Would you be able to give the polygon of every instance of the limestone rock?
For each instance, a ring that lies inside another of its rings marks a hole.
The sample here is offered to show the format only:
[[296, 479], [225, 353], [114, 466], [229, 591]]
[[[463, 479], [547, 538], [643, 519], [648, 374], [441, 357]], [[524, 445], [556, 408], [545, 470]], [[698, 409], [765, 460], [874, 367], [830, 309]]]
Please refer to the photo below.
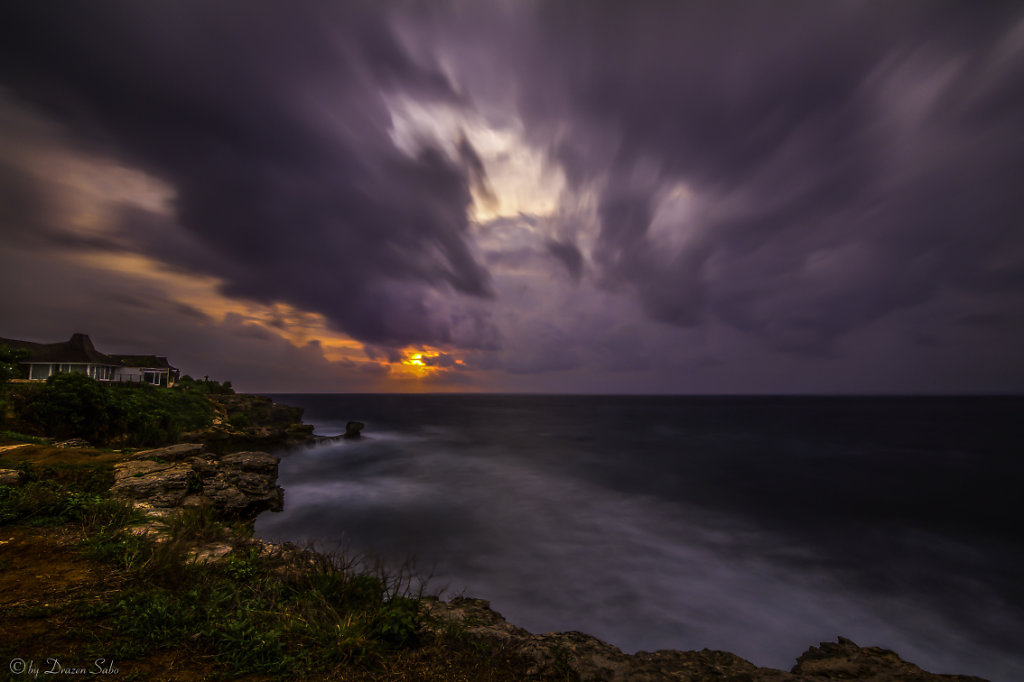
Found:
[[205, 450], [205, 446], [199, 443], [182, 443], [165, 447], [137, 452], [129, 457], [129, 459], [136, 460], [151, 460], [158, 459], [171, 462], [180, 461], [201, 453]]
[[250, 451], [233, 453], [221, 457], [219, 461], [222, 467], [232, 469], [237, 469], [244, 472], [250, 472], [272, 477], [276, 479], [280, 457], [261, 452]]
[[196, 462], [202, 486], [202, 495], [211, 501], [216, 509], [226, 516], [239, 517], [253, 517], [264, 510], [279, 511], [283, 508], [283, 489], [276, 485], [279, 457], [260, 452], [241, 452], [227, 455], [217, 460]]
[[[499, 641], [503, 647], [532, 663], [528, 671], [529, 678], [596, 680], [612, 682], [835, 682], [855, 680], [859, 682], [985, 682], [975, 677], [943, 675], [929, 673], [900, 659], [895, 653], [877, 648], [861, 648], [841, 637], [838, 643], [824, 643], [803, 653], [792, 672], [759, 667], [729, 652], [708, 650], [696, 651], [665, 650], [627, 655], [612, 645], [580, 632], [554, 633], [536, 635], [509, 623], [483, 599], [454, 598], [447, 603], [428, 597], [421, 602], [428, 616], [427, 623], [457, 622], [464, 626], [468, 635]], [[441, 629], [444, 625], [427, 625]]]
[[150, 460], [136, 460], [114, 464], [115, 483], [110, 490], [116, 495], [140, 502], [145, 502], [157, 508], [179, 507], [189, 492], [189, 488], [195, 474], [191, 465], [187, 463], [161, 463]]
[[0, 485], [15, 486], [20, 485], [22, 478], [21, 472], [14, 469], [0, 469]]
[[903, 660], [895, 652], [875, 647], [860, 647], [847, 638], [839, 637], [836, 643], [823, 642], [817, 647], [812, 647], [799, 657], [792, 671], [811, 680], [857, 680], [861, 682], [985, 682], [980, 678], [971, 676], [943, 675], [926, 672], [919, 667]]
[[366, 426], [362, 422], [354, 421], [349, 421], [346, 425], [346, 430], [342, 437], [348, 439], [360, 438], [362, 429]]
[[214, 408], [215, 414], [210, 427], [181, 435], [186, 441], [203, 443], [210, 448], [221, 452], [248, 447], [266, 447], [287, 444], [309, 443], [314, 441], [313, 426], [301, 423], [303, 408], [273, 403], [269, 397], [249, 394], [207, 395]]
[[86, 440], [79, 438], [73, 438], [71, 439], [55, 443], [55, 447], [67, 449], [70, 448], [89, 448], [93, 446]]
[[[212, 506], [220, 516], [238, 519], [251, 519], [265, 510], [280, 511], [283, 507], [283, 490], [277, 484], [279, 457], [260, 452], [239, 452], [220, 457], [205, 452], [202, 445], [183, 444], [134, 454], [133, 459], [114, 465], [115, 482], [111, 490], [117, 495], [152, 508], [171, 508]], [[172, 461], [160, 462], [149, 459], [139, 459], [140, 456], [157, 457]]]
[[788, 673], [758, 668], [753, 664], [727, 652], [705, 651], [696, 652], [666, 651], [628, 655], [612, 645], [580, 632], [550, 633], [537, 636], [509, 623], [489, 606], [487, 601], [479, 599], [456, 598], [446, 603], [431, 599], [424, 600], [425, 611], [440, 620], [453, 620], [467, 626], [467, 634], [495, 640], [532, 663], [527, 673], [532, 677], [561, 677], [591, 680], [651, 682], [660, 681], [693, 681], [718, 680], [724, 682], [795, 682], [799, 679]]

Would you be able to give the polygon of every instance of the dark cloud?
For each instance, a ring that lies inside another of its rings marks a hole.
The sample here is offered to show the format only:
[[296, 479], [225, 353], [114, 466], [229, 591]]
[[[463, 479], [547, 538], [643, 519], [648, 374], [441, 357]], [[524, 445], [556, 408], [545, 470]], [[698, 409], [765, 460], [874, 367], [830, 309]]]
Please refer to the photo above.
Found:
[[566, 269], [568, 273], [573, 280], [578, 282], [582, 276], [583, 266], [583, 257], [577, 246], [570, 242], [560, 241], [551, 239], [546, 242], [545, 246], [549, 254], [561, 263]]
[[[414, 342], [472, 346], [485, 340], [454, 336], [448, 311], [427, 305], [430, 291], [452, 291], [478, 298], [490, 295], [488, 272], [476, 262], [466, 243], [470, 182], [487, 184], [471, 146], [463, 144], [456, 160], [428, 146], [412, 159], [395, 148], [387, 135], [391, 120], [384, 96], [394, 92], [453, 103], [457, 98], [443, 74], [431, 64], [412, 60], [391, 30], [385, 14], [354, 6], [327, 8], [314, 2], [255, 9], [243, 4], [198, 5], [113, 3], [59, 10], [25, 3], [6, 13], [1, 51], [3, 82], [19, 97], [66, 125], [81, 146], [139, 166], [174, 187], [176, 217], [204, 250], [176, 250], [178, 264], [225, 277], [227, 293], [268, 302], [278, 300], [326, 314], [338, 327], [363, 340], [397, 345]], [[141, 244], [155, 254], [165, 252], [148, 239]]]
[[456, 358], [451, 355], [444, 353], [440, 353], [436, 356], [430, 357], [423, 357], [422, 360], [425, 365], [431, 367], [443, 368], [448, 369], [457, 367]]
[[[536, 24], [544, 37], [526, 59], [534, 87], [522, 89], [521, 105], [537, 141], [548, 146], [576, 187], [597, 187], [600, 233], [594, 255], [609, 286], [634, 290], [654, 319], [694, 326], [713, 314], [783, 350], [826, 352], [840, 335], [939, 293], [945, 286], [1020, 290], [1024, 284], [1024, 209], [1011, 179], [1024, 176], [1024, 130], [1015, 122], [1024, 107], [1024, 48], [1021, 44], [1019, 7], [1004, 4], [966, 5], [903, 3], [898, 9], [877, 3], [764, 5], [754, 3], [614, 4], [547, 3], [537, 6]], [[685, 248], [669, 252], [650, 234], [660, 200], [676, 184], [683, 183], [708, 210], [670, 227], [695, 234]]]
[[379, 347], [371, 345], [364, 345], [364, 352], [367, 357], [372, 360], [383, 360], [387, 362], [394, 363], [400, 362], [402, 358], [402, 354], [400, 350], [395, 348]]

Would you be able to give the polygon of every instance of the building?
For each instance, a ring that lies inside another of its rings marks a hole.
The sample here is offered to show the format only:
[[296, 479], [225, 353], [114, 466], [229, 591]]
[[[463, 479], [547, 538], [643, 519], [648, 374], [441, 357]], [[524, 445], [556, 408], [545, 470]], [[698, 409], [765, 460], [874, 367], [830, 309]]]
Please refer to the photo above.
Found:
[[27, 351], [29, 356], [20, 363], [26, 366], [25, 378], [31, 381], [41, 381], [57, 373], [79, 372], [97, 380], [107, 382], [143, 382], [160, 386], [173, 386], [179, 377], [179, 370], [169, 364], [166, 357], [151, 355], [129, 355], [107, 354], [97, 351], [87, 334], [75, 333], [68, 341], [46, 344], [0, 338], [0, 345]]

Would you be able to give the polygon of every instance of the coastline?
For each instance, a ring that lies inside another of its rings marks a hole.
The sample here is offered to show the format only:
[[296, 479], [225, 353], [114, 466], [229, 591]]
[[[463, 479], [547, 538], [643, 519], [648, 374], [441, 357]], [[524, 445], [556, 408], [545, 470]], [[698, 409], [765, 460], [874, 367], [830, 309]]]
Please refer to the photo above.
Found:
[[[665, 650], [628, 655], [608, 643], [580, 632], [533, 634], [508, 622], [484, 600], [460, 597], [445, 601], [430, 596], [419, 598], [418, 639], [440, 642], [453, 631], [491, 655], [497, 651], [519, 666], [511, 679], [650, 680], [692, 680], [833, 682], [843, 680], [978, 682], [978, 676], [930, 674], [892, 652], [874, 647], [860, 647], [844, 637], [807, 648], [790, 671], [759, 667], [729, 652]], [[213, 451], [228, 444], [251, 445], [263, 438], [264, 445], [279, 444], [289, 428], [278, 424], [250, 424], [239, 443], [230, 438], [214, 438], [206, 443], [182, 444], [129, 454], [106, 452], [99, 457], [114, 470], [113, 495], [130, 501], [150, 519], [133, 527], [133, 532], [159, 540], [167, 518], [186, 509], [213, 508], [221, 518], [239, 521], [250, 530], [256, 515], [278, 507], [285, 493], [277, 484], [277, 456], [256, 452], [225, 454]], [[298, 557], [308, 561], [330, 561], [330, 557], [291, 545], [273, 545], [241, 534], [191, 546], [187, 557], [191, 562], [218, 564], [255, 549], [259, 556], [278, 560]], [[73, 447], [62, 449], [38, 445], [25, 445], [0, 452], [0, 457], [37, 454], [39, 462], [78, 461], [98, 458], [96, 449]], [[312, 427], [308, 427], [308, 437], [293, 442], [312, 442]], [[220, 423], [221, 433], [231, 433]]]

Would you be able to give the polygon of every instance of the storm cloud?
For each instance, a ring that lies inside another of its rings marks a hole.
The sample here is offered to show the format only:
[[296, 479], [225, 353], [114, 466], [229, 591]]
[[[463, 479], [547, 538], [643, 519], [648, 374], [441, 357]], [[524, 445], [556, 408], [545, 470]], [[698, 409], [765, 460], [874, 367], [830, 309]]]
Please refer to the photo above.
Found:
[[[446, 288], [477, 298], [489, 295], [489, 276], [465, 246], [470, 178], [480, 176], [471, 147], [463, 147], [461, 159], [449, 159], [437, 149], [424, 148], [413, 159], [397, 150], [389, 137], [390, 116], [384, 98], [393, 91], [449, 102], [457, 97], [439, 69], [407, 56], [382, 15], [350, 7], [329, 9], [311, 4], [254, 10], [244, 6], [115, 3], [61, 9], [21, 4], [3, 46], [4, 81], [19, 96], [70, 128], [78, 144], [135, 164], [174, 187], [174, 214], [188, 233], [219, 258], [228, 282], [225, 293], [263, 300], [280, 300], [326, 313], [339, 327], [364, 340], [399, 345], [411, 342], [477, 344], [477, 338], [455, 338], [444, 311], [423, 298], [421, 287]], [[177, 266], [199, 269], [210, 267], [208, 256], [175, 252]]]
[[[593, 185], [598, 193], [599, 236], [593, 256], [611, 283], [632, 287], [653, 317], [686, 327], [714, 316], [786, 350], [825, 351], [838, 336], [897, 309], [922, 302], [945, 287], [1024, 291], [1023, 203], [1009, 187], [1024, 174], [1024, 131], [1017, 121], [1024, 106], [1024, 48], [1020, 13], [1008, 7], [922, 4], [794, 3], [787, 6], [695, 3], [660, 5], [605, 5], [597, 13], [578, 3], [543, 4], [537, 22], [547, 49], [532, 53], [531, 62], [547, 85], [527, 90], [523, 109], [576, 186]], [[551, 133], [562, 119], [572, 121], [564, 134]]]
[[[761, 391], [818, 390], [1020, 390], [1024, 369], [1012, 350], [1024, 343], [1024, 203], [1018, 194], [1024, 161], [1024, 11], [1010, 3], [535, 3], [215, 4], [112, 2], [64, 7], [19, 3], [0, 29], [0, 113], [8, 124], [0, 164], [0, 226], [12, 261], [15, 248], [137, 254], [181, 274], [215, 278], [221, 296], [322, 316], [325, 326], [362, 344], [369, 373], [401, 361], [407, 347], [437, 348], [425, 367], [465, 388], [496, 390]], [[77, 205], [41, 162], [47, 150], [101, 160], [132, 187], [102, 217], [67, 222]], [[9, 314], [23, 322], [5, 335], [36, 334], [30, 314], [14, 306]], [[322, 366], [328, 348], [296, 346]]]

